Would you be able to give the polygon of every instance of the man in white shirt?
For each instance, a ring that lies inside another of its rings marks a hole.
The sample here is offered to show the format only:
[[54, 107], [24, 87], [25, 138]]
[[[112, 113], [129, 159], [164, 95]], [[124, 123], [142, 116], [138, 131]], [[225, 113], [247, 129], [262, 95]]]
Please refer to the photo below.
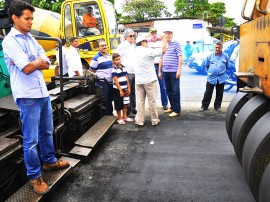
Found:
[[[62, 43], [62, 64], [63, 72], [63, 76], [68, 76], [68, 72], [67, 57], [67, 50], [68, 52], [66, 45], [66, 39], [61, 39]], [[59, 49], [56, 54], [56, 58], [58, 65], [60, 65], [59, 60]], [[59, 70], [60, 66], [58, 69], [58, 74], [60, 74], [60, 68]]]
[[[162, 46], [162, 37], [157, 34], [157, 29], [155, 28], [150, 28], [149, 33], [150, 31], [150, 37], [148, 40], [148, 46], [152, 48], [161, 48]], [[168, 109], [167, 104], [168, 106], [168, 96], [167, 96], [165, 84], [164, 77], [160, 78], [162, 79], [158, 78], [158, 79], [160, 90], [160, 92], [161, 102], [164, 110], [166, 110]], [[158, 77], [159, 64], [161, 60], [161, 58], [159, 57], [155, 57], [154, 61], [155, 71], [156, 69], [156, 74]]]
[[70, 40], [70, 46], [68, 51], [67, 52], [67, 59], [68, 73], [69, 77], [80, 76], [82, 76], [83, 72], [82, 71], [82, 64], [81, 59], [79, 53], [77, 49], [78, 45], [78, 41], [76, 37], [71, 37]]
[[144, 125], [145, 117], [145, 102], [146, 94], [148, 99], [151, 119], [152, 126], [158, 125], [160, 121], [158, 117], [158, 113], [156, 104], [157, 90], [157, 78], [154, 66], [154, 57], [162, 57], [162, 48], [158, 48], [154, 49], [148, 47], [148, 42], [145, 37], [139, 36], [136, 40], [136, 49], [134, 57], [135, 61], [134, 62], [136, 66], [135, 71], [134, 69], [136, 79], [135, 84], [136, 82], [136, 89], [137, 113], [135, 119], [135, 124], [140, 125]]
[[133, 30], [131, 29], [126, 29], [123, 34], [124, 38], [124, 40], [117, 48], [115, 52], [118, 53], [121, 57], [122, 63], [126, 68], [127, 70], [130, 87], [131, 92], [130, 93], [130, 105], [127, 110], [127, 116], [133, 118], [134, 118], [136, 113], [137, 113], [136, 106], [135, 86], [135, 82], [134, 65], [135, 42], [135, 34]]

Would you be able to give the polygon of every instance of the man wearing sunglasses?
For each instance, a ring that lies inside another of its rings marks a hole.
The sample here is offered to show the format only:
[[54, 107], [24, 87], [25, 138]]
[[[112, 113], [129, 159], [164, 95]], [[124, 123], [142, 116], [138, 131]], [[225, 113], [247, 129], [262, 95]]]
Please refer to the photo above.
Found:
[[122, 63], [126, 68], [127, 70], [130, 87], [130, 104], [127, 110], [127, 116], [131, 118], [134, 118], [136, 113], [137, 113], [136, 106], [135, 86], [135, 80], [134, 67], [134, 63], [135, 43], [135, 34], [133, 30], [131, 29], [126, 29], [123, 33], [124, 38], [124, 42], [120, 43], [116, 50], [116, 52], [120, 54], [122, 62]]

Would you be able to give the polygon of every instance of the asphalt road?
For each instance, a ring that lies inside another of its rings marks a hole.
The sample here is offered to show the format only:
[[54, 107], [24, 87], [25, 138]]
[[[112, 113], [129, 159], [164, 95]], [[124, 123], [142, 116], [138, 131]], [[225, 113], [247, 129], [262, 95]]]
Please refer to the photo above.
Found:
[[126, 201], [160, 201], [219, 201], [251, 202], [255, 201], [249, 189], [242, 169], [234, 153], [233, 147], [227, 136], [225, 128], [225, 112], [230, 101], [235, 93], [235, 88], [224, 94], [224, 100], [221, 113], [211, 109], [204, 112], [198, 112], [205, 87], [206, 77], [199, 75], [193, 70], [184, 68], [182, 72], [181, 84], [182, 102], [182, 111], [179, 117], [171, 118], [166, 115], [160, 107], [159, 111], [161, 122], [159, 126], [152, 126], [148, 117], [144, 127], [135, 126], [131, 123], [124, 125], [114, 125], [87, 162], [76, 168], [74, 172], [54, 190], [50, 194], [49, 201]]

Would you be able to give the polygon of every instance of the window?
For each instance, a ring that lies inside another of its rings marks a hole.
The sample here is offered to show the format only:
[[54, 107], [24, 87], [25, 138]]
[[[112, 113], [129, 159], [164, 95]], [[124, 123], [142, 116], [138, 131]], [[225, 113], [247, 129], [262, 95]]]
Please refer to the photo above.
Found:
[[104, 33], [103, 23], [99, 8], [97, 4], [81, 3], [76, 3], [78, 4], [74, 4], [75, 16], [77, 31], [77, 36], [82, 37], [82, 36], [99, 35]]
[[66, 38], [74, 37], [73, 36], [73, 34], [71, 20], [71, 13], [70, 6], [68, 3], [65, 7], [64, 14], [65, 15], [64, 18], [64, 24], [65, 30], [64, 30]]

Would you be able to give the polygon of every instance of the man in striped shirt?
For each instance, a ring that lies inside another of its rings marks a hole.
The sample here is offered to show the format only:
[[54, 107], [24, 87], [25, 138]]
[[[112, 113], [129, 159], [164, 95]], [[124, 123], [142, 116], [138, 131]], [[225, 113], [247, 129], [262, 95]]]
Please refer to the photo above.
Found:
[[166, 88], [167, 93], [171, 107], [164, 112], [169, 113], [169, 117], [174, 117], [180, 115], [181, 108], [180, 101], [180, 81], [182, 62], [182, 53], [180, 44], [176, 41], [173, 40], [173, 34], [172, 30], [168, 28], [164, 32], [164, 33], [166, 37], [166, 47], [167, 47], [165, 52], [163, 55], [162, 60], [160, 63], [159, 71], [158, 75], [161, 80], [162, 76], [161, 71], [163, 72]]
[[97, 77], [98, 77], [105, 80], [103, 81], [96, 81], [95, 85], [103, 88], [103, 105], [105, 108], [105, 110], [102, 110], [102, 114], [105, 115], [113, 115], [112, 96], [112, 87], [113, 89], [111, 70], [112, 72], [112, 61], [110, 55], [107, 54], [107, 45], [105, 41], [100, 41], [99, 44], [99, 51], [92, 59], [90, 63], [90, 67], [91, 71], [96, 73]]

